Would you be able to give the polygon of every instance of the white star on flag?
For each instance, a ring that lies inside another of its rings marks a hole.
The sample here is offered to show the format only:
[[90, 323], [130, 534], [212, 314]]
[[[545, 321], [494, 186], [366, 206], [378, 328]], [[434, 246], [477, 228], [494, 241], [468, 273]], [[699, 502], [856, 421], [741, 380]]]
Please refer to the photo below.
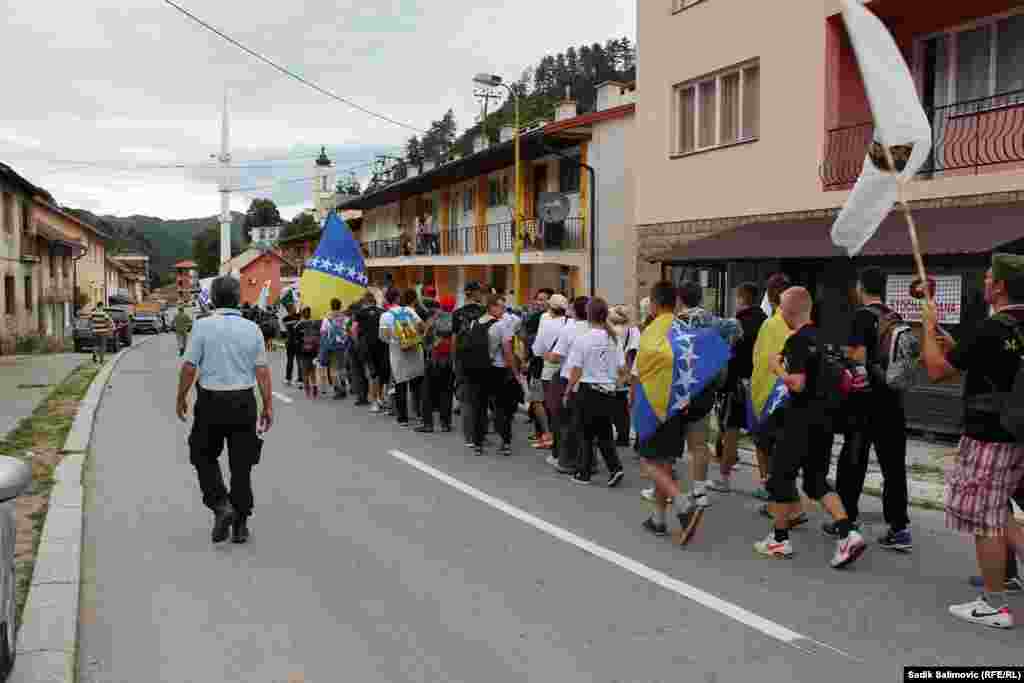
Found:
[[772, 402], [769, 408], [769, 412], [774, 412], [782, 403], [788, 394], [788, 389], [784, 384], [780, 384], [776, 389], [772, 398]]
[[674, 382], [673, 386], [679, 386], [684, 387], [684, 392], [689, 395], [690, 388], [697, 383], [697, 381], [692, 370], [688, 369], [679, 373], [678, 379]]
[[683, 410], [688, 407], [689, 401], [688, 395], [684, 394], [680, 394], [669, 410], [674, 412]]
[[692, 345], [687, 345], [685, 351], [681, 354], [681, 358], [686, 362], [688, 366], [692, 367], [694, 365], [694, 361], [700, 357], [695, 353]]
[[335, 272], [340, 275], [344, 272], [345, 268], [344, 264], [341, 262], [335, 262], [334, 267]]

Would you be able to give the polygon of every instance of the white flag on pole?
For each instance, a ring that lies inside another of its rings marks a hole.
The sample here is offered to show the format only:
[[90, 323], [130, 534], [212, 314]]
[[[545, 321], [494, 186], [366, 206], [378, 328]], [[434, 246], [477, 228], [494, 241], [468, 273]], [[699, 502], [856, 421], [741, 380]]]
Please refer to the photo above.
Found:
[[931, 150], [931, 127], [921, 104], [909, 69], [893, 38], [882, 22], [862, 5], [861, 0], [842, 0], [842, 12], [857, 59], [874, 120], [874, 141], [889, 148], [903, 148], [892, 151], [896, 166], [895, 172], [890, 172], [882, 149], [873, 149], [866, 157], [863, 170], [844, 207], [834, 223], [831, 234], [833, 244], [846, 249], [850, 256], [856, 255], [874, 234], [897, 200], [899, 182], [913, 177], [925, 163]]

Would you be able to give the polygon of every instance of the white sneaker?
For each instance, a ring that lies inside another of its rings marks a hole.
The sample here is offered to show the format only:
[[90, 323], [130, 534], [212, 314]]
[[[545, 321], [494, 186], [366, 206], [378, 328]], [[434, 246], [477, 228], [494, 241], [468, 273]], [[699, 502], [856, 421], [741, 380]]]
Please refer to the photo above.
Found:
[[722, 478], [712, 480], [707, 483], [707, 486], [710, 490], [722, 493], [731, 493], [732, 489], [731, 484], [729, 479]]
[[[641, 489], [641, 496], [646, 500], [650, 502], [656, 502], [655, 493], [655, 488], [653, 487]], [[670, 498], [666, 500], [666, 503], [670, 505], [672, 503], [672, 499]]]
[[374, 403], [370, 408], [368, 412], [372, 414], [379, 414], [383, 412], [383, 408], [380, 403]]
[[861, 535], [858, 531], [851, 530], [846, 539], [838, 539], [835, 554], [830, 562], [830, 566], [836, 569], [840, 569], [850, 565], [854, 562], [863, 554], [867, 547], [866, 543]]
[[554, 467], [558, 467], [558, 458], [552, 454], [549, 454], [546, 458], [545, 462], [550, 466]]
[[690, 499], [696, 507], [707, 509], [706, 508], [710, 507], [711, 503], [710, 499], [706, 491], [702, 490], [698, 492], [690, 492]]
[[1014, 620], [1012, 614], [1007, 606], [1003, 606], [997, 609], [990, 606], [983, 597], [979, 597], [973, 602], [949, 606], [948, 611], [955, 617], [965, 621], [995, 628], [1009, 629], [1014, 627]]
[[770, 531], [768, 535], [764, 540], [756, 542], [754, 546], [755, 551], [761, 555], [768, 557], [772, 557], [782, 559], [787, 559], [793, 556], [794, 552], [791, 543], [789, 539], [779, 542], [775, 540], [774, 531]]

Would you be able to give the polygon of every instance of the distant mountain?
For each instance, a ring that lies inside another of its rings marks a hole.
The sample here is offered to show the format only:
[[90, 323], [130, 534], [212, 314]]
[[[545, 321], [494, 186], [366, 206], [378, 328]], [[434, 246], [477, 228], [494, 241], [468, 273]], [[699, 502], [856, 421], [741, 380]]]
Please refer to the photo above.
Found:
[[[212, 226], [220, 225], [218, 216], [191, 219], [167, 220], [156, 217], [137, 215], [127, 217], [109, 216], [98, 216], [88, 211], [65, 207], [65, 209], [80, 219], [111, 235], [109, 246], [110, 253], [129, 252], [140, 252], [150, 256], [151, 272], [163, 277], [170, 273], [175, 263], [193, 257], [193, 238]], [[245, 214], [232, 211], [233, 225], [233, 242], [241, 242]]]

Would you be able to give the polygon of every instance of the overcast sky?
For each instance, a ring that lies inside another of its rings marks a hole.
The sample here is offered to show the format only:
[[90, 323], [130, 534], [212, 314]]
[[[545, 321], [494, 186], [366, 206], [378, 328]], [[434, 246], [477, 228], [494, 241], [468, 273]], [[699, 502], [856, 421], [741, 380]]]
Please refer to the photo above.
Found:
[[[161, 0], [84, 0], [60, 3], [2, 0], [5, 20], [0, 26], [0, 43], [6, 64], [3, 74], [3, 115], [0, 119], [0, 159], [54, 194], [59, 203], [117, 215], [145, 214], [171, 218], [209, 216], [220, 210], [215, 176], [201, 170], [136, 170], [138, 164], [205, 164], [220, 148], [220, 105], [226, 85], [231, 95], [233, 157], [238, 162], [311, 156], [324, 144], [339, 168], [358, 165], [402, 145], [412, 132], [357, 112], [279, 74], [186, 18]], [[513, 79], [546, 54], [623, 35], [635, 38], [635, 0], [517, 0], [295, 0], [270, 4], [248, 0], [178, 0], [184, 7], [243, 42], [327, 88], [366, 107], [421, 128], [453, 107], [461, 129], [471, 124], [479, 111], [470, 77], [477, 71], [490, 71]], [[272, 196], [287, 217], [310, 204], [311, 182], [300, 182], [235, 195], [234, 208], [243, 211], [253, 196]], [[312, 160], [237, 170], [239, 187], [312, 176]], [[68, 160], [124, 165], [126, 169], [72, 166]], [[362, 180], [368, 168], [355, 169]]]

